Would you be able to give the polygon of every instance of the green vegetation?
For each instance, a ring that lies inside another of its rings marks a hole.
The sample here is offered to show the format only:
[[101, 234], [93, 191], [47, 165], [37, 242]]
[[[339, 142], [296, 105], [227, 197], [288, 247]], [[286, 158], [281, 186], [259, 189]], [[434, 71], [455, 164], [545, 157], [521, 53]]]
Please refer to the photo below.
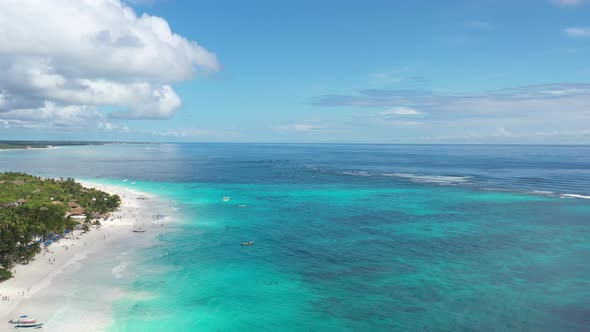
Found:
[[134, 142], [119, 142], [97, 141], [16, 141], [12, 140], [10, 141], [6, 141], [0, 140], [0, 150], [7, 149], [26, 149], [27, 147], [35, 149], [36, 148], [46, 148], [50, 146], [56, 147], [61, 146], [84, 146], [93, 145], [116, 144], [160, 144], [158, 143]]
[[12, 273], [6, 269], [0, 268], [0, 282], [10, 279], [12, 277]]
[[106, 144], [109, 142], [99, 142], [89, 141], [85, 142], [59, 141], [0, 141], [0, 150], [5, 149], [24, 149], [28, 147], [33, 148], [45, 148], [49, 146], [68, 146], [91, 145], [97, 145]]
[[22, 149], [28, 147], [26, 146], [30, 146], [32, 148], [45, 148], [48, 146], [46, 145], [27, 145], [23, 146], [23, 145], [10, 144], [4, 143], [0, 143], [0, 150], [3, 149]]
[[[21, 173], [0, 173], [0, 266], [5, 269], [9, 269], [16, 263], [27, 263], [42, 251], [42, 243], [56, 234], [61, 234], [67, 230], [73, 230], [79, 223], [69, 216], [69, 212], [87, 215], [84, 220], [85, 229], [97, 216], [113, 211], [119, 207], [121, 201], [119, 195], [113, 195], [94, 189], [85, 188], [71, 178], [65, 179], [44, 179]], [[10, 272], [0, 269], [0, 280], [10, 277]]]

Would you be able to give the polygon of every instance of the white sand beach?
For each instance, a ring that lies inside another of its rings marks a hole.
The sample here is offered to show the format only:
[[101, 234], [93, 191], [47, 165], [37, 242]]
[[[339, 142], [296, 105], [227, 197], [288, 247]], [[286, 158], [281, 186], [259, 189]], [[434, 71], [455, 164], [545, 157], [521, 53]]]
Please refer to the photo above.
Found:
[[[91, 231], [85, 234], [80, 231], [74, 231], [73, 237], [64, 238], [54, 243], [27, 265], [17, 265], [13, 270], [14, 278], [0, 284], [0, 297], [8, 296], [9, 300], [0, 300], [0, 331], [13, 330], [13, 326], [6, 321], [25, 315], [36, 319], [41, 323], [46, 323], [43, 331], [99, 331], [108, 328], [111, 322], [109, 311], [111, 303], [90, 303], [88, 309], [75, 313], [80, 317], [75, 317], [77, 324], [60, 324], [52, 319], [63, 305], [59, 300], [61, 296], [72, 291], [70, 282], [59, 282], [60, 277], [69, 272], [75, 271], [74, 276], [88, 279], [99, 278], [98, 275], [89, 275], [83, 271], [93, 264], [94, 255], [117, 255], [117, 252], [108, 253], [118, 244], [136, 235], [152, 241], [155, 237], [154, 231], [164, 220], [154, 220], [152, 216], [161, 214], [162, 205], [154, 204], [152, 195], [121, 187], [90, 183], [82, 183], [87, 187], [92, 187], [121, 196], [122, 202], [120, 209], [116, 212], [97, 229], [93, 226]], [[121, 296], [116, 289], [108, 289], [99, 302], [112, 301]], [[105, 273], [114, 274], [116, 279], [125, 265], [113, 268], [104, 267]], [[137, 227], [145, 229], [146, 233], [135, 233], [131, 231]], [[89, 283], [98, 283], [99, 280], [84, 280]]]

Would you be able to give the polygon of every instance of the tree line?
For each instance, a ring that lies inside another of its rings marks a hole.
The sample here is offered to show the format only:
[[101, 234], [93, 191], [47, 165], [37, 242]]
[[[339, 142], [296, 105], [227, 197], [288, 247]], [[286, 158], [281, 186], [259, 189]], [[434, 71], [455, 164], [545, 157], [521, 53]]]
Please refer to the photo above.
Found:
[[79, 223], [69, 215], [70, 204], [78, 205], [85, 210], [86, 218], [83, 225], [87, 229], [95, 214], [104, 214], [116, 210], [121, 204], [121, 198], [93, 188], [85, 188], [72, 178], [46, 179], [18, 172], [0, 173], [0, 281], [11, 277], [9, 270], [17, 263], [26, 264], [41, 252], [43, 243], [52, 236], [63, 233], [67, 230], [72, 231]]

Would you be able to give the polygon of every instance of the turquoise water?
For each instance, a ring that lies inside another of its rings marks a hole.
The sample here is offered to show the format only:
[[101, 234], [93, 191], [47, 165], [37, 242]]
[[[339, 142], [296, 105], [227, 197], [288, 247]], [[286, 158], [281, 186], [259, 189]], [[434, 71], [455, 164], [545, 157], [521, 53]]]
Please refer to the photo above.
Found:
[[[478, 165], [471, 156], [472, 152], [455, 151], [448, 160], [432, 157], [432, 162], [439, 165], [439, 174], [416, 168], [399, 170], [393, 162], [387, 170], [385, 163], [370, 164], [389, 152], [392, 161], [399, 157], [395, 152], [372, 147], [366, 153], [377, 157], [357, 156], [360, 146], [351, 146], [345, 162], [338, 158], [343, 147], [330, 148], [318, 151], [289, 150], [288, 145], [279, 148], [288, 151], [280, 155], [274, 150], [258, 153], [255, 158], [237, 148], [159, 147], [159, 159], [144, 152], [145, 147], [109, 147], [101, 151], [101, 163], [92, 164], [93, 170], [75, 176], [98, 176], [101, 181], [156, 193], [174, 201], [175, 207], [184, 216], [154, 246], [140, 250], [133, 268], [136, 276], [127, 282], [127, 295], [114, 303], [115, 322], [110, 331], [584, 331], [590, 326], [590, 200], [565, 198], [561, 194], [588, 195], [588, 160], [579, 156], [580, 148], [558, 152], [540, 161], [533, 152], [540, 148], [513, 147], [509, 154], [530, 157], [506, 158], [496, 164], [480, 158]], [[30, 171], [57, 176], [59, 161], [52, 159]], [[255, 241], [254, 246], [240, 247], [241, 241]], [[127, 160], [116, 161], [108, 157], [126, 155]], [[131, 170], [136, 161], [147, 166]], [[423, 160], [430, 151], [413, 158]], [[543, 195], [529, 193], [531, 190], [545, 191]], [[505, 160], [521, 160], [507, 166]], [[221, 200], [225, 196], [232, 196], [228, 203]], [[75, 148], [62, 153], [74, 155]], [[491, 191], [489, 187], [510, 191]]]
[[[392, 186], [383, 188], [355, 185], [254, 185], [166, 184], [164, 190], [139, 182], [138, 187], [148, 191], [159, 191], [181, 203], [189, 217], [181, 232], [168, 233], [160, 245], [142, 254], [145, 266], [157, 265], [158, 274], [146, 273], [133, 283], [131, 290], [155, 296], [144, 301], [122, 300], [115, 305], [117, 324], [112, 331], [143, 331], [184, 330], [188, 331], [235, 330], [345, 331], [388, 330], [490, 330], [527, 330], [546, 331], [583, 329], [589, 318], [590, 281], [589, 205], [580, 201], [521, 194], [473, 191], [462, 188]], [[254, 240], [255, 246], [241, 247], [240, 242]], [[231, 202], [222, 202], [221, 197], [231, 195]]]

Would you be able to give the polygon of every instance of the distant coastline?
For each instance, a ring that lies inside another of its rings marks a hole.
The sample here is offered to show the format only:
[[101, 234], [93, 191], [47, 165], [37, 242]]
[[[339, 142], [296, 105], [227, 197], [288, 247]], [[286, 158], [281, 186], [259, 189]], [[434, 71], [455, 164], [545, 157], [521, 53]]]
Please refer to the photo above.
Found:
[[158, 143], [142, 142], [132, 142], [98, 141], [20, 141], [0, 140], [0, 150], [16, 150], [39, 149], [49, 149], [57, 147], [68, 146], [83, 146], [96, 145], [119, 144], [156, 144]]

